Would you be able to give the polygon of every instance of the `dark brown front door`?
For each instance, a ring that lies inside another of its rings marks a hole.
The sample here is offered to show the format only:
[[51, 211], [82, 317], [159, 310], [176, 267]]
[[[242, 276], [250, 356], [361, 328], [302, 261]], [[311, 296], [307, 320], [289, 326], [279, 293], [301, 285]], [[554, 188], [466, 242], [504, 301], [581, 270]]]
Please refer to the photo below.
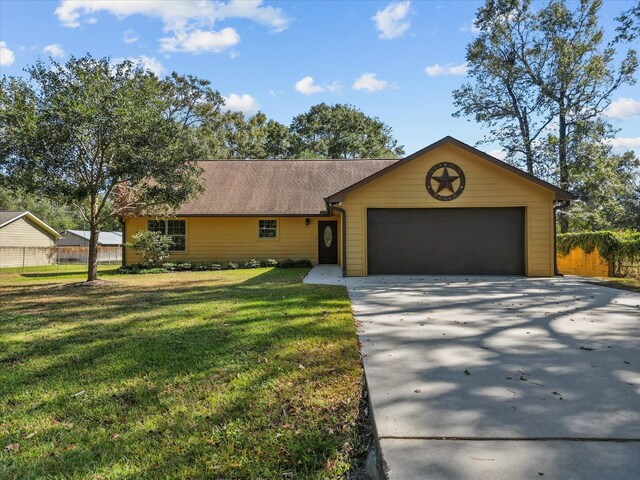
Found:
[[368, 209], [367, 239], [368, 253], [368, 274], [479, 275], [525, 275], [525, 213], [524, 208], [433, 208], [429, 209]]
[[318, 221], [318, 232], [319, 264], [338, 264], [338, 254], [337, 221]]

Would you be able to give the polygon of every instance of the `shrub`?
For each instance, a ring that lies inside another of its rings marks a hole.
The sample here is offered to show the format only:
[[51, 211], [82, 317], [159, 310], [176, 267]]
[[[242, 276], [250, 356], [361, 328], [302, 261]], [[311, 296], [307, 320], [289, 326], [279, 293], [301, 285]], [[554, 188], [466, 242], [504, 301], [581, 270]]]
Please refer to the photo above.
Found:
[[117, 274], [143, 274], [152, 273], [168, 273], [170, 270], [164, 267], [146, 267], [140, 264], [134, 264], [132, 265], [119, 267], [116, 271]]
[[566, 255], [573, 249], [577, 247], [581, 248], [587, 254], [597, 248], [600, 256], [610, 262], [612, 266], [614, 276], [619, 276], [624, 275], [622, 268], [625, 261], [634, 262], [640, 260], [640, 231], [622, 231], [618, 232], [610, 231], [597, 231], [595, 232], [582, 232], [562, 234], [557, 235], [557, 250], [562, 256]]
[[159, 232], [140, 230], [133, 237], [133, 242], [127, 244], [127, 246], [135, 249], [142, 259], [142, 265], [149, 267], [154, 267], [160, 265], [164, 259], [168, 258], [169, 254], [169, 249], [172, 244], [171, 238]]
[[292, 260], [294, 259], [287, 259], [282, 262], [278, 265], [282, 268], [311, 268], [312, 264], [310, 260], [306, 259]]
[[557, 249], [560, 254], [564, 256], [575, 247], [579, 247], [587, 253], [591, 252], [597, 247], [598, 251], [603, 258], [611, 259], [615, 261], [625, 260], [634, 260], [640, 257], [640, 232], [636, 231], [623, 231], [619, 232], [609, 231], [598, 231], [594, 232], [583, 232], [560, 234], [557, 235]]
[[246, 269], [259, 268], [261, 267], [261, 262], [255, 259], [252, 259], [242, 264], [242, 268]]
[[175, 263], [169, 262], [160, 264], [150, 265], [143, 263], [120, 267], [116, 273], [123, 274], [165, 273], [167, 272], [188, 271], [212, 271], [260, 268], [271, 268], [275, 267], [286, 268], [310, 268], [312, 265], [310, 260], [306, 259], [302, 259], [296, 260], [290, 259], [280, 262], [274, 259], [253, 259], [243, 262], [211, 263], [203, 263], [195, 264], [188, 262]]

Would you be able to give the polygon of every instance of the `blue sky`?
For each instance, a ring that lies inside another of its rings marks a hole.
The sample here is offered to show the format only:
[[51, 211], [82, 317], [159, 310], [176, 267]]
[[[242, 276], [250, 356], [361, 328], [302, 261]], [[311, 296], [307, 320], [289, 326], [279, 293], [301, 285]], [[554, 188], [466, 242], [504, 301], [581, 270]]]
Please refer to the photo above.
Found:
[[[62, 62], [71, 55], [81, 56], [88, 52], [97, 57], [128, 58], [138, 59], [157, 73], [166, 74], [174, 71], [206, 78], [226, 97], [229, 107], [251, 114], [260, 109], [269, 117], [288, 125], [294, 115], [303, 113], [316, 103], [350, 103], [390, 125], [396, 137], [409, 154], [449, 134], [473, 145], [486, 133], [478, 124], [450, 117], [453, 110], [451, 91], [465, 80], [465, 48], [475, 35], [472, 23], [479, 1], [317, 1], [283, 2], [188, 0], [98, 0], [26, 1], [0, 0], [0, 70], [3, 74], [18, 75], [37, 59], [51, 56]], [[640, 88], [637, 84], [617, 90], [609, 115], [611, 122], [620, 129], [615, 145], [640, 151]], [[602, 20], [608, 35], [614, 35], [614, 17], [631, 6], [633, 1], [604, 1]], [[483, 149], [499, 156], [496, 145], [482, 145]]]

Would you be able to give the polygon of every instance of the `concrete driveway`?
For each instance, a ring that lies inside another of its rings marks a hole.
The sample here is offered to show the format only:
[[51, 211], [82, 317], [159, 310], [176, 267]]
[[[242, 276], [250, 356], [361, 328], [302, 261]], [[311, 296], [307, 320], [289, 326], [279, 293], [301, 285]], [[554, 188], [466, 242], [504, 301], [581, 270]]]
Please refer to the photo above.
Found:
[[534, 478], [581, 479], [585, 478], [640, 479], [640, 295], [588, 284], [576, 278], [537, 279], [502, 277], [441, 277], [375, 276], [346, 279], [358, 327], [375, 424], [390, 479], [519, 479]]

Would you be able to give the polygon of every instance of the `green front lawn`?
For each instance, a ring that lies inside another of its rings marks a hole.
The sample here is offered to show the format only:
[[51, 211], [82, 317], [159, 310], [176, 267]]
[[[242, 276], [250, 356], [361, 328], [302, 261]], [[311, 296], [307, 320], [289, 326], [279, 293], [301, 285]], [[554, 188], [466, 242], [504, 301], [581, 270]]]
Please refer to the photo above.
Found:
[[630, 291], [640, 293], [640, 279], [634, 278], [601, 277], [594, 277], [592, 283], [618, 289]]
[[82, 269], [65, 267], [61, 270], [0, 274], [0, 478], [153, 478], [277, 479], [341, 478], [364, 448], [365, 440], [357, 427], [363, 380], [353, 320], [345, 288], [302, 285], [303, 269], [269, 269], [118, 276], [106, 268], [101, 277], [117, 284], [95, 287], [69, 286], [85, 277]]

